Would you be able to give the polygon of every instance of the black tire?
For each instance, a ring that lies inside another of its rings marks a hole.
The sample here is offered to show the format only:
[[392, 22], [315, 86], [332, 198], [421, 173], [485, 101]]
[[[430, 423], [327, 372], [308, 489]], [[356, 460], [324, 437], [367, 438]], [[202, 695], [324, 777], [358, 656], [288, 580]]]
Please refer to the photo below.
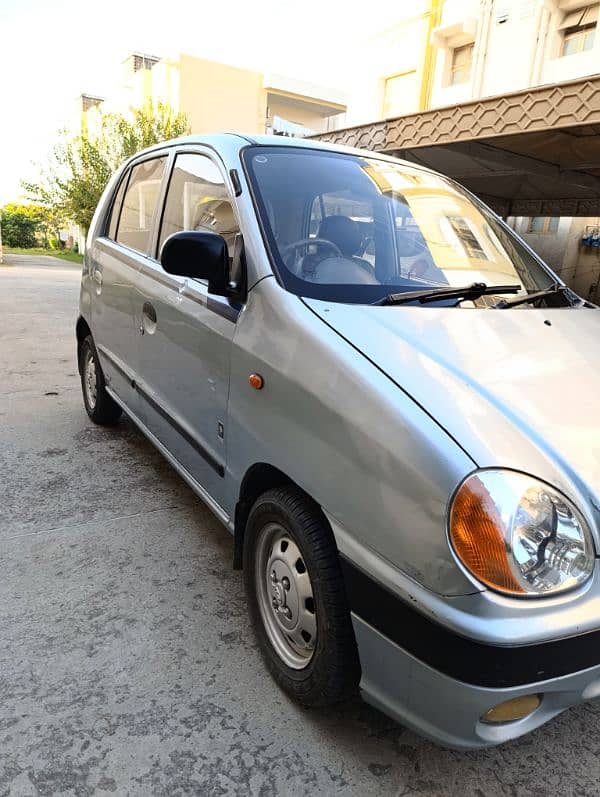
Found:
[[[85, 408], [88, 415], [95, 424], [109, 426], [117, 423], [122, 413], [121, 407], [110, 397], [105, 388], [105, 382], [98, 356], [92, 337], [88, 335], [80, 344], [78, 353], [82, 390]], [[91, 384], [95, 384], [95, 398], [91, 388]], [[86, 383], [91, 374], [90, 386]], [[93, 371], [90, 370], [89, 364], [93, 364]]]
[[[270, 490], [258, 499], [251, 510], [246, 527], [244, 541], [244, 578], [250, 613], [261, 652], [268, 668], [278, 685], [296, 701], [305, 706], [325, 706], [341, 701], [356, 692], [360, 678], [360, 665], [337, 550], [331, 529], [319, 506], [297, 488], [289, 486]], [[263, 598], [261, 611], [260, 585], [258, 581], [257, 568], [264, 574], [266, 594], [270, 596], [274, 584], [268, 580], [269, 558], [266, 568], [262, 568], [265, 547], [273, 553], [281, 539], [270, 545], [264, 542], [267, 530], [280, 526], [297, 547], [308, 573], [314, 601], [311, 605], [316, 616], [316, 640], [309, 662], [300, 668], [288, 666], [272, 641], [273, 633], [268, 630], [263, 614], [272, 610], [274, 618], [280, 610], [266, 605]]]

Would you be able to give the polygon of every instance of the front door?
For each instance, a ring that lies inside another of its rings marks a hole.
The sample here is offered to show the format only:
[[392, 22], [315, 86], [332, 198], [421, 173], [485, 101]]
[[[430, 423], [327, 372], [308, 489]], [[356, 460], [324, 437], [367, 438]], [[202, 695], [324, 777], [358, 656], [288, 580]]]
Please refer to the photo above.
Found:
[[[143, 265], [138, 282], [137, 311], [141, 320], [140, 351], [137, 388], [140, 395], [142, 421], [219, 505], [225, 505], [225, 486], [227, 411], [231, 347], [238, 311], [227, 299], [210, 295], [203, 281], [167, 275], [156, 260]], [[209, 156], [197, 153], [181, 153], [176, 156], [169, 182], [158, 240], [158, 250], [169, 234], [186, 229], [207, 229], [222, 234], [232, 248], [238, 229], [232, 203], [219, 167]]]

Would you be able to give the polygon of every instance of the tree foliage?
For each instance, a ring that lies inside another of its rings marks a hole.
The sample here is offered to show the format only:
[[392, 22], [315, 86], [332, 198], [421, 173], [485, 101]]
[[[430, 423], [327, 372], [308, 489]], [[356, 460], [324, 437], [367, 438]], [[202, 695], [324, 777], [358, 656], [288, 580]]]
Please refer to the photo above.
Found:
[[2, 227], [3, 244], [10, 247], [19, 247], [28, 248], [35, 247], [38, 243], [38, 236], [45, 236], [46, 220], [46, 210], [43, 206], [31, 204], [18, 204], [12, 203], [4, 206], [0, 211], [0, 220]]
[[78, 135], [69, 137], [66, 131], [61, 132], [61, 139], [55, 148], [47, 167], [40, 171], [39, 182], [23, 184], [29, 198], [52, 210], [55, 216], [70, 220], [87, 230], [101, 195], [113, 172], [127, 158], [144, 148], [189, 133], [187, 117], [182, 113], [175, 113], [170, 106], [160, 103], [156, 106], [149, 105], [132, 111], [131, 117], [116, 113], [105, 114], [101, 117], [98, 131], [93, 133], [85, 129]]

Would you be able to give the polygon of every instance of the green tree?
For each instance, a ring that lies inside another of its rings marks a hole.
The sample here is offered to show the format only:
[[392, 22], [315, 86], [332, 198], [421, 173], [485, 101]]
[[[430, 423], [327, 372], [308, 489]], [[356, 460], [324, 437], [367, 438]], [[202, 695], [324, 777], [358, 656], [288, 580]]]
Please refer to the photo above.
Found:
[[78, 224], [85, 230], [89, 228], [94, 211], [105, 187], [115, 169], [127, 158], [146, 147], [190, 132], [187, 117], [182, 113], [176, 113], [170, 106], [160, 103], [156, 106], [150, 105], [132, 111], [131, 118], [118, 114], [105, 114], [101, 119], [100, 128], [97, 134], [91, 134], [85, 129], [78, 135], [70, 137], [64, 130], [47, 167], [41, 171], [38, 182], [23, 184], [29, 198], [51, 210], [55, 218], [68, 219]]
[[43, 232], [43, 220], [45, 209], [39, 205], [10, 203], [0, 209], [0, 220], [2, 227], [3, 245], [11, 247], [19, 247], [28, 248], [35, 247], [38, 242], [37, 238], [39, 232]]

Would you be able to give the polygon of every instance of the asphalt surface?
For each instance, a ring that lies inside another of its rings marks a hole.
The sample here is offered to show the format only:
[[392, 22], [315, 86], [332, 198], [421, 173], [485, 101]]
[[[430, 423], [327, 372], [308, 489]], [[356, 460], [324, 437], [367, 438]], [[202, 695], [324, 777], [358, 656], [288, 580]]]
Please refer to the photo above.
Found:
[[52, 259], [8, 256], [0, 274], [0, 795], [342, 794], [347, 795], [597, 795], [600, 791], [600, 702], [574, 708], [532, 735], [495, 749], [464, 754], [441, 749], [401, 727], [358, 700], [331, 711], [305, 711], [292, 704], [273, 683], [262, 664], [247, 620], [241, 575], [231, 570], [232, 544], [228, 534], [127, 419], [111, 430], [93, 426], [84, 412], [76, 366], [73, 328], [77, 312], [79, 268]]

